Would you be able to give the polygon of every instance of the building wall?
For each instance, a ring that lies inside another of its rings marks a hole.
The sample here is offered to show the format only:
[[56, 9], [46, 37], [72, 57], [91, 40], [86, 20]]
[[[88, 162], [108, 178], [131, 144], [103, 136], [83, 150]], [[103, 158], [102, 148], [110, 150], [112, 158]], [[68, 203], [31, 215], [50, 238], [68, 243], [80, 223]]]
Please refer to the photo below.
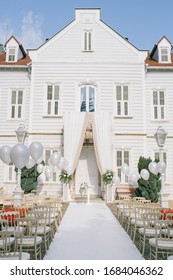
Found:
[[[13, 71], [12, 68], [8, 71], [1, 71], [0, 86], [0, 146], [5, 144], [12, 145], [16, 143], [15, 130], [19, 124], [19, 120], [8, 120], [9, 109], [9, 87], [21, 87], [25, 89], [25, 105], [24, 109], [25, 113], [24, 118], [20, 121], [24, 121], [29, 134], [26, 144], [30, 144], [33, 141], [40, 141], [43, 145], [45, 149], [58, 149], [63, 150], [63, 112], [72, 110], [79, 111], [79, 89], [81, 84], [95, 84], [97, 89], [96, 98], [96, 111], [107, 111], [112, 112], [113, 116], [112, 147], [112, 154], [115, 171], [116, 169], [116, 151], [126, 149], [130, 151], [130, 169], [136, 171], [139, 158], [141, 155], [153, 158], [154, 152], [158, 150], [155, 140], [153, 136], [160, 121], [153, 121], [151, 117], [151, 93], [153, 89], [162, 88], [166, 90], [167, 113], [168, 118], [163, 124], [165, 129], [169, 132], [165, 147], [169, 156], [168, 160], [169, 166], [168, 183], [172, 185], [173, 152], [172, 145], [173, 129], [172, 125], [173, 117], [173, 113], [171, 109], [173, 104], [172, 92], [173, 86], [172, 72], [156, 72], [146, 71], [145, 64], [146, 52], [137, 49], [108, 26], [98, 19], [98, 13], [91, 12], [86, 12], [89, 19], [89, 21], [85, 19], [84, 11], [78, 12], [75, 20], [60, 32], [56, 34], [44, 44], [36, 50], [30, 51], [30, 55], [32, 60], [32, 71], [30, 79], [27, 71]], [[56, 117], [49, 117], [45, 115], [45, 105], [46, 83], [60, 83], [61, 93], [61, 115]], [[117, 117], [115, 114], [115, 88], [117, 84], [124, 84], [128, 84], [130, 91], [130, 115], [126, 117]], [[93, 52], [82, 52], [83, 36], [83, 30], [92, 30], [93, 34]], [[5, 167], [0, 161], [0, 185], [4, 182]]]

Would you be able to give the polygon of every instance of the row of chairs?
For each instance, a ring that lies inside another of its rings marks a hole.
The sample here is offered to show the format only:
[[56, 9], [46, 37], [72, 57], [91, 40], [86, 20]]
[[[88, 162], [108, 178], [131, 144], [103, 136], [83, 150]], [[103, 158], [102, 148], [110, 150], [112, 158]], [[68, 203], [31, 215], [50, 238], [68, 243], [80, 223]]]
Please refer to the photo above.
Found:
[[[40, 205], [34, 205], [29, 207], [25, 213], [24, 217], [20, 219], [20, 214], [12, 218], [14, 219], [8, 219], [4, 215], [4, 211], [0, 217], [0, 231], [1, 229], [0, 238], [0, 247], [2, 258], [6, 253], [10, 256], [9, 254], [12, 250], [14, 254], [21, 251], [28, 252], [33, 253], [34, 259], [42, 259], [42, 250], [46, 253], [49, 246], [54, 237], [55, 233], [62, 218], [62, 208], [60, 203], [54, 203], [49, 201], [49, 206], [48, 204]], [[6, 231], [8, 233], [6, 237], [6, 242], [9, 241], [9, 247], [7, 246], [4, 247], [4, 235]], [[10, 234], [10, 238], [14, 238], [14, 240], [8, 238]], [[26, 209], [24, 206], [22, 209]]]
[[162, 213], [162, 209], [159, 203], [151, 203], [151, 201], [148, 201], [143, 198], [129, 198], [129, 197], [122, 200], [116, 201], [114, 214], [115, 214], [121, 224], [130, 236], [135, 244], [136, 243], [137, 232], [139, 237], [139, 249], [144, 257], [146, 248], [149, 247], [150, 255], [150, 259], [157, 259], [161, 253], [163, 254], [166, 259], [169, 255], [173, 253], [173, 213], [167, 213], [166, 216]]

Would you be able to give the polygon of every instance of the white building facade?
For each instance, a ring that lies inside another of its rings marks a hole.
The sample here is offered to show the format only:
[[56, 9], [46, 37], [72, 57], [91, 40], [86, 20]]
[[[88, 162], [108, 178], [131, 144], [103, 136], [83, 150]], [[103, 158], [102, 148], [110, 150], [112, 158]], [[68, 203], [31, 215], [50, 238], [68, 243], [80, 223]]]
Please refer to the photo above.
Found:
[[[164, 149], [164, 156], [167, 166], [165, 178], [165, 199], [169, 199], [173, 192], [173, 149], [172, 145], [173, 135], [173, 112], [172, 108], [173, 102], [173, 57], [171, 53], [172, 43], [164, 36], [154, 47], [151, 52], [138, 49], [100, 19], [100, 9], [75, 9], [75, 18], [69, 25], [56, 34], [37, 49], [26, 52], [13, 35], [6, 43], [5, 50], [0, 53], [0, 147], [4, 145], [13, 146], [16, 142], [15, 131], [20, 122], [24, 122], [29, 135], [26, 141], [27, 146], [33, 141], [40, 141], [44, 147], [44, 159], [47, 165], [51, 153], [58, 150], [69, 162], [73, 175], [71, 190], [73, 197], [79, 194], [80, 183], [85, 182], [92, 186], [91, 193], [97, 196], [101, 196], [103, 190], [101, 176], [107, 169], [113, 169], [121, 180], [119, 188], [128, 188], [128, 178], [122, 173], [121, 166], [124, 162], [128, 164], [131, 171], [137, 171], [137, 165], [140, 156], [158, 158], [159, 150], [154, 137], [157, 127], [161, 124], [168, 133]], [[11, 191], [15, 185], [15, 174], [12, 166], [7, 166], [0, 161], [0, 185]], [[51, 193], [57, 192], [61, 193], [62, 189], [57, 173], [49, 180], [42, 176], [43, 189]]]

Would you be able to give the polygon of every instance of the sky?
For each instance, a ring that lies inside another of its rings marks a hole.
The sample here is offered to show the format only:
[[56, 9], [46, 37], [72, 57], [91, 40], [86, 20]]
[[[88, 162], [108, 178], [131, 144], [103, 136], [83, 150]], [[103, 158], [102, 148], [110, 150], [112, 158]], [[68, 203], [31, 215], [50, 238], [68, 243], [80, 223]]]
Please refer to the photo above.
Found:
[[152, 50], [153, 46], [165, 35], [172, 43], [173, 41], [172, 14], [173, 6], [173, 0], [98, 0], [18, 0], [11, 0], [5, 1], [0, 0], [1, 13], [0, 20], [0, 43], [5, 44], [11, 35], [14, 35], [19, 42], [23, 45], [25, 49], [36, 48], [40, 46], [48, 38], [50, 38], [75, 19], [75, 8], [101, 8], [101, 19], [122, 36], [127, 38], [134, 46], [141, 50]]

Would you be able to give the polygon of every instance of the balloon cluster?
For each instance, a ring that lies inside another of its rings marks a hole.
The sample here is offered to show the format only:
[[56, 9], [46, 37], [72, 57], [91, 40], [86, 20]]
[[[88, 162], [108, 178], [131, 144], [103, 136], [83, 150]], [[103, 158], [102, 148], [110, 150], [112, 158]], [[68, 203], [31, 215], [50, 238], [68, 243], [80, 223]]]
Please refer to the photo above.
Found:
[[71, 174], [71, 169], [67, 160], [63, 157], [61, 157], [61, 153], [59, 152], [55, 152], [53, 153], [52, 153], [48, 162], [48, 163], [47, 167], [40, 163], [39, 165], [38, 163], [37, 170], [40, 174], [41, 173], [44, 171], [44, 173], [47, 179], [51, 179], [54, 173], [55, 173], [59, 170], [58, 169], [62, 170], [66, 170], [68, 174]]
[[139, 173], [137, 172], [130, 172], [129, 166], [125, 163], [123, 163], [121, 167], [122, 172], [127, 176], [128, 176], [128, 179], [129, 185], [134, 186], [134, 187], [137, 186], [137, 182], [140, 177]]
[[18, 143], [13, 147], [11, 148], [10, 146], [6, 145], [2, 146], [0, 150], [0, 159], [6, 164], [14, 163], [12, 164], [14, 164], [16, 168], [21, 169], [25, 166], [28, 168], [30, 168], [35, 165], [43, 153], [43, 147], [41, 143], [39, 142], [32, 142], [28, 148], [23, 144]]
[[62, 169], [66, 170], [70, 175], [71, 173], [71, 169], [68, 162], [65, 158], [61, 156], [60, 152], [56, 152], [52, 153], [49, 160], [49, 164], [45, 167], [42, 163], [43, 148], [42, 144], [39, 142], [35, 141], [30, 144], [29, 148], [28, 148], [23, 144], [16, 144], [13, 148], [9, 147], [11, 146], [5, 145], [0, 148], [0, 159], [6, 164], [10, 164], [10, 163], [14, 164], [16, 168], [21, 169], [25, 166], [29, 169], [33, 167], [35, 164], [39, 164], [37, 166], [37, 170], [40, 174], [44, 172], [46, 177], [51, 180], [53, 173], [56, 173], [58, 169]]
[[157, 175], [159, 173], [164, 173], [166, 169], [166, 165], [165, 162], [163, 162], [159, 161], [158, 163], [154, 162], [150, 162], [148, 166], [149, 172], [147, 169], [143, 169], [140, 171], [140, 175], [138, 172], [130, 172], [129, 166], [125, 163], [122, 164], [121, 169], [123, 173], [127, 176], [128, 176], [128, 179], [129, 185], [134, 186], [134, 187], [138, 185], [138, 180], [141, 178], [145, 179], [143, 180], [148, 180], [150, 175], [149, 171], [155, 175]]

